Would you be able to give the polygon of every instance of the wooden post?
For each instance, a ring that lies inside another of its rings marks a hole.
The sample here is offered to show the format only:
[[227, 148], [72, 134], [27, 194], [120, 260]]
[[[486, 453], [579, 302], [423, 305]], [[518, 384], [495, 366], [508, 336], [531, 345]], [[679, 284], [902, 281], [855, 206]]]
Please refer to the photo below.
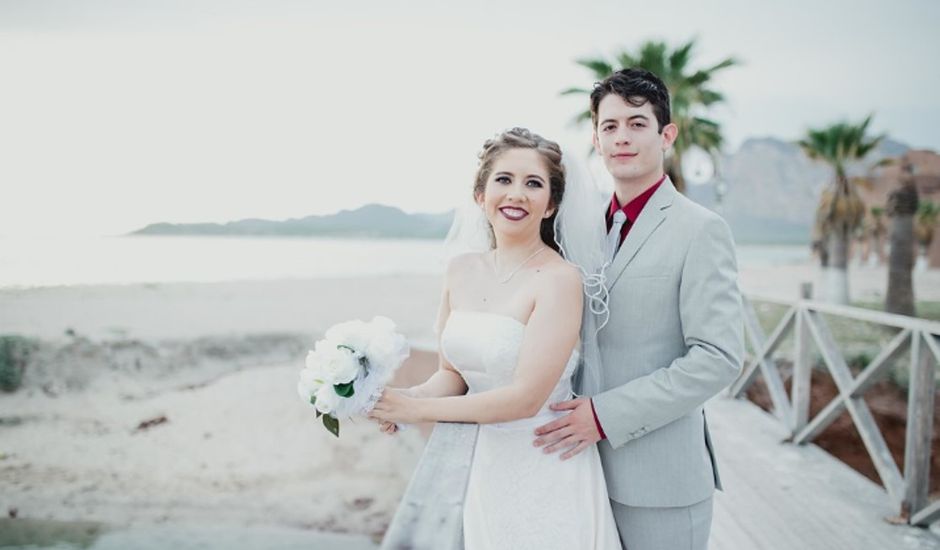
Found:
[[813, 286], [812, 282], [807, 282], [803, 281], [800, 286], [800, 295], [802, 300], [812, 300], [813, 294]]
[[853, 421], [886, 490], [895, 505], [899, 505], [904, 501], [905, 486], [904, 479], [864, 398], [852, 396], [854, 381], [852, 374], [828, 326], [822, 318], [819, 312], [807, 310], [805, 317], [811, 333], [820, 351], [823, 360], [839, 390], [840, 395], [835, 398], [843, 401]]
[[935, 387], [935, 371], [931, 348], [936, 346], [936, 342], [926, 341], [935, 337], [926, 331], [917, 331], [912, 339], [911, 356], [911, 373], [909, 390], [904, 467], [905, 494], [901, 512], [902, 517], [909, 520], [927, 505], [928, 501], [929, 476]]
[[[803, 305], [798, 305], [795, 323], [794, 346], [794, 366], [793, 377], [791, 381], [791, 395], [792, 411], [791, 434], [798, 434], [807, 424], [810, 411], [810, 395], [812, 370], [811, 357], [811, 339], [805, 318], [806, 312]], [[803, 283], [803, 298], [806, 299], [811, 292], [811, 284]]]
[[[811, 357], [811, 339], [805, 318], [805, 307], [798, 304], [795, 322], [794, 347], [794, 366], [793, 377], [791, 381], [791, 403], [793, 416], [791, 420], [791, 435], [799, 433], [807, 424], [810, 410], [810, 395], [812, 370]], [[800, 300], [811, 300], [813, 292], [813, 283], [803, 281], [800, 287]]]
[[463, 504], [478, 428], [476, 424], [437, 423], [406, 491], [381, 544], [381, 550], [463, 550]]

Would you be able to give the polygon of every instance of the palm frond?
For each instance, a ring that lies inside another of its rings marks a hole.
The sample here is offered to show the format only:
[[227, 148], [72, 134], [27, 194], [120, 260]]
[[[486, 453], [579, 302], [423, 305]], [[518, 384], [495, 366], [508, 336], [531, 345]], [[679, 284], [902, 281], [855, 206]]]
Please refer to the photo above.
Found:
[[669, 57], [669, 66], [672, 73], [681, 73], [682, 71], [688, 64], [692, 50], [695, 44], [694, 40], [686, 43], [675, 50], [673, 52]]
[[575, 87], [571, 87], [564, 90], [560, 92], [560, 95], [564, 95], [583, 94], [590, 95], [591, 91], [587, 90], [587, 89]]
[[707, 106], [724, 101], [724, 95], [718, 92], [711, 90], [701, 90], [699, 94], [699, 101], [703, 106]]
[[590, 110], [584, 110], [573, 117], [569, 124], [573, 127], [579, 127], [585, 122], [591, 120], [591, 115]]
[[714, 73], [726, 68], [734, 66], [738, 66], [742, 63], [738, 59], [733, 57], [729, 57], [716, 64], [704, 70], [709, 73]]
[[[721, 126], [713, 120], [691, 115], [705, 108], [726, 101], [723, 94], [707, 86], [715, 73], [740, 63], [735, 57], [729, 57], [705, 69], [690, 70], [696, 50], [697, 39], [693, 38], [672, 48], [664, 41], [646, 41], [633, 50], [622, 50], [612, 57], [620, 68], [639, 67], [658, 75], [664, 82], [669, 90], [671, 98], [672, 117], [681, 130], [672, 151], [680, 158], [684, 150], [697, 145], [711, 154], [717, 154], [723, 144]], [[579, 58], [576, 63], [592, 71], [594, 77], [599, 80], [611, 75], [616, 68], [605, 58]], [[590, 94], [589, 90], [583, 87], [572, 87], [561, 92], [562, 95], [575, 95]], [[575, 115], [572, 123], [578, 125], [592, 119], [588, 110]]]
[[639, 60], [628, 52], [624, 51], [617, 54], [617, 60], [619, 64], [621, 69], [635, 67], [639, 65]]
[[606, 60], [594, 58], [596, 59], [581, 59], [576, 61], [576, 63], [592, 71], [596, 79], [601, 80], [614, 72], [613, 68]]

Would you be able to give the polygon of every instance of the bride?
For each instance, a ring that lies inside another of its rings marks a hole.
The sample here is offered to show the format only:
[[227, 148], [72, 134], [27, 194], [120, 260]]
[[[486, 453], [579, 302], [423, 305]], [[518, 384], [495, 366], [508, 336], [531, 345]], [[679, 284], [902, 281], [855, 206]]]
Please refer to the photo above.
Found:
[[440, 338], [440, 368], [426, 383], [406, 389], [387, 389], [372, 414], [386, 432], [395, 432], [397, 423], [456, 422], [480, 424], [462, 508], [465, 549], [621, 549], [608, 497], [598, 452], [595, 447], [562, 459], [533, 445], [534, 429], [565, 413], [549, 410], [549, 404], [569, 399], [578, 358], [584, 286], [579, 268], [564, 258], [555, 235], [557, 215], [566, 191], [566, 174], [559, 145], [526, 130], [515, 127], [484, 143], [472, 193], [486, 219], [491, 242], [489, 251], [461, 255], [452, 260], [446, 273], [438, 322]]

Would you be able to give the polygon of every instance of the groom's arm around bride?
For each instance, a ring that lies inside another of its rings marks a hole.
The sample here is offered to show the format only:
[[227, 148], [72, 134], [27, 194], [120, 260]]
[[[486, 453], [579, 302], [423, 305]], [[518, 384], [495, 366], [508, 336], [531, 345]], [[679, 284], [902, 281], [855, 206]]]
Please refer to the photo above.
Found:
[[[630, 324], [645, 325], [640, 331], [648, 340], [648, 347], [656, 347], [657, 337], [666, 344], [666, 335], [652, 328], [672, 317], [679, 325], [685, 352], [661, 367], [601, 392], [589, 399], [581, 398], [552, 406], [556, 410], [573, 410], [572, 418], [564, 418], [540, 428], [536, 445], [545, 445], [548, 452], [571, 448], [561, 456], [567, 458], [584, 448], [586, 444], [605, 439], [616, 449], [661, 427], [693, 411], [730, 384], [740, 372], [743, 340], [740, 296], [737, 287], [733, 242], [727, 224], [717, 216], [711, 213], [692, 231], [688, 251], [676, 280], [678, 316], [671, 312], [667, 303], [654, 304], [652, 308], [638, 307], [655, 301], [637, 287], [629, 295], [643, 297], [642, 304], [625, 302], [621, 311], [616, 300], [611, 303], [612, 324], [619, 317], [627, 317]], [[616, 347], [617, 362], [632, 363], [645, 360], [628, 343], [635, 339], [607, 334], [605, 348]], [[624, 284], [641, 286], [654, 277], [624, 275]], [[559, 430], [563, 425], [569, 432], [586, 434], [581, 438], [563, 439]], [[616, 364], [604, 364], [603, 369], [609, 382], [611, 371], [619, 370]], [[656, 280], [652, 292], [655, 296], [668, 281]], [[603, 331], [612, 333], [612, 327], [604, 327]]]

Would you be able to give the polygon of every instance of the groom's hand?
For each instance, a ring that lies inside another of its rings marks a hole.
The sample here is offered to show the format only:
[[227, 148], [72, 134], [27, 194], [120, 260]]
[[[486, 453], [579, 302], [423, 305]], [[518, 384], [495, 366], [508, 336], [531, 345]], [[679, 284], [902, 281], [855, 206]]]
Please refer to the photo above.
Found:
[[544, 447], [544, 453], [552, 453], [562, 448], [569, 449], [561, 455], [561, 459], [565, 460], [574, 456], [589, 446], [602, 439], [598, 432], [589, 398], [578, 398], [551, 405], [551, 409], [557, 411], [571, 411], [568, 415], [541, 426], [535, 430], [536, 439], [533, 444], [537, 447]]

